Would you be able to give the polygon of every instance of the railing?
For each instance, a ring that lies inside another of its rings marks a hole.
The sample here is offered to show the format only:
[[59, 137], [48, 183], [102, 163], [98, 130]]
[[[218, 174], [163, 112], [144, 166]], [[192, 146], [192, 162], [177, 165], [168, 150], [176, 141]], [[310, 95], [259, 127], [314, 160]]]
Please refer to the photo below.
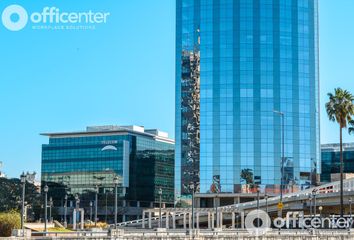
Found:
[[69, 237], [67, 236], [74, 237], [93, 237], [104, 236], [108, 236], [108, 231], [96, 231], [98, 232], [92, 231], [73, 231], [71, 232], [32, 232], [32, 236], [35, 237], [49, 237], [47, 238], [53, 237], [57, 237], [64, 236]]
[[[100, 232], [98, 236], [95, 232], [58, 233], [55, 237], [54, 235], [40, 236], [39, 237], [33, 236], [32, 239], [78, 239], [126, 239], [124, 240], [135, 239], [163, 239], [167, 240], [180, 239], [178, 240], [197, 239], [206, 240], [217, 239], [232, 240], [230, 239], [249, 240], [261, 239], [266, 240], [281, 240], [285, 239], [292, 240], [339, 240], [337, 239], [346, 240], [353, 239], [354, 235], [352, 231], [342, 230], [297, 230], [293, 229], [287, 230], [271, 230], [264, 234], [258, 237], [245, 230], [239, 229], [232, 229], [234, 230], [225, 229], [205, 230], [207, 229], [195, 230], [169, 229], [164, 231], [149, 229], [131, 229], [129, 230], [125, 229], [111, 232]], [[26, 239], [20, 237], [12, 239]]]
[[[295, 200], [299, 200], [308, 199], [309, 195], [314, 193], [317, 195], [332, 193], [338, 193], [340, 190], [340, 181], [336, 182], [330, 183], [300, 191], [298, 192], [286, 194], [283, 197], [283, 203]], [[240, 210], [244, 210], [250, 208], [254, 208], [258, 201], [252, 201], [244, 203], [237, 204], [221, 207], [218, 209], [223, 209], [234, 208]], [[354, 192], [354, 179], [349, 179], [343, 181], [344, 192]], [[263, 199], [259, 201], [260, 206], [265, 206], [268, 202], [268, 205], [272, 205], [277, 204], [280, 200], [280, 196], [275, 196], [277, 197], [272, 197], [267, 200]]]
[[[315, 193], [319, 196], [324, 195], [330, 193], [338, 193], [340, 190], [340, 181], [326, 184], [320, 186], [307, 189], [294, 193], [290, 193], [283, 195], [283, 203], [285, 203], [302, 200], [307, 200], [309, 195]], [[244, 210], [256, 208], [257, 200], [249, 202], [220, 207], [217, 208], [220, 210], [225, 210], [234, 209], [239, 211]], [[267, 200], [261, 199], [259, 202], [260, 207], [264, 207], [267, 205], [270, 207], [277, 204], [280, 200], [280, 196], [275, 196], [277, 197], [272, 197]], [[344, 191], [347, 192], [352, 192], [354, 196], [354, 179], [348, 179], [343, 181]], [[149, 219], [141, 219], [130, 221], [128, 221], [117, 224], [118, 227], [122, 227], [126, 226], [131, 225], [143, 224], [143, 222], [147, 223]], [[191, 208], [171, 208], [170, 211], [172, 212], [176, 212], [175, 217], [180, 217], [184, 214], [178, 212], [191, 212]], [[159, 217], [152, 217], [151, 221], [155, 223], [159, 220]], [[162, 216], [163, 221], [167, 217]], [[206, 215], [202, 213], [201, 217]], [[112, 228], [115, 225], [111, 225]], [[197, 211], [197, 209], [194, 210]]]

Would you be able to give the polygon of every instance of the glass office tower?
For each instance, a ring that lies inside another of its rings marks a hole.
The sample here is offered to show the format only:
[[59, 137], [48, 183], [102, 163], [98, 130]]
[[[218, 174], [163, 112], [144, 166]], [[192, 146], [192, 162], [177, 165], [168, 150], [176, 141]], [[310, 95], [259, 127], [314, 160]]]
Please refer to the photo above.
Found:
[[318, 0], [177, 0], [176, 59], [176, 119], [175, 184], [177, 196], [191, 194], [193, 190], [203, 193], [214, 192], [240, 193], [253, 191], [255, 186], [259, 186], [261, 191], [279, 193], [281, 181], [282, 133], [281, 115], [273, 112], [276, 110], [284, 113], [285, 151], [283, 184], [285, 190], [310, 186], [312, 173], [319, 172], [320, 151], [319, 140], [319, 111], [318, 34]]
[[[120, 221], [134, 219], [141, 215], [142, 208], [158, 206], [160, 199], [159, 190], [162, 189], [162, 201], [168, 206], [173, 206], [174, 200], [174, 141], [168, 138], [168, 134], [155, 129], [146, 129], [140, 126], [100, 126], [96, 127], [88, 127], [86, 131], [58, 133], [47, 133], [42, 135], [49, 137], [49, 143], [42, 146], [42, 168], [41, 172], [42, 186], [49, 185], [48, 197], [53, 197], [54, 207], [63, 206], [63, 199], [66, 194], [69, 201], [74, 202], [75, 194], [80, 198], [80, 207], [84, 207], [87, 215], [90, 211], [90, 202], [95, 201], [95, 194], [98, 190], [98, 215], [101, 220], [105, 219], [112, 222], [114, 205], [114, 179], [117, 179], [119, 200], [118, 204], [119, 208], [118, 217]], [[69, 202], [68, 206], [74, 206]]]

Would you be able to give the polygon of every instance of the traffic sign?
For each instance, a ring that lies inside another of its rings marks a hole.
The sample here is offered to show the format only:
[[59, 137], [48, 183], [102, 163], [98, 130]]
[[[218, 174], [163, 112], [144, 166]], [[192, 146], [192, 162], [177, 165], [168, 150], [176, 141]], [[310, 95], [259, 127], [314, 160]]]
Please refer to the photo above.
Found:
[[279, 202], [277, 206], [278, 209], [281, 210], [283, 209], [283, 203], [281, 202]]

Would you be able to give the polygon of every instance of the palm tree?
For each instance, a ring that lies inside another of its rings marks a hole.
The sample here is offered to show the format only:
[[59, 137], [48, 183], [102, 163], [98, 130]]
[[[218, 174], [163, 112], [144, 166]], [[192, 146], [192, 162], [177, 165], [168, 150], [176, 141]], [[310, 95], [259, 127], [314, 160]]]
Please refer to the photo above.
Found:
[[326, 111], [330, 121], [337, 122], [340, 128], [340, 213], [342, 217], [344, 213], [343, 204], [343, 160], [342, 137], [342, 132], [343, 128], [347, 128], [347, 125], [353, 122], [352, 116], [354, 115], [354, 96], [349, 92], [340, 88], [334, 89], [334, 94], [328, 92], [329, 100], [325, 105]]

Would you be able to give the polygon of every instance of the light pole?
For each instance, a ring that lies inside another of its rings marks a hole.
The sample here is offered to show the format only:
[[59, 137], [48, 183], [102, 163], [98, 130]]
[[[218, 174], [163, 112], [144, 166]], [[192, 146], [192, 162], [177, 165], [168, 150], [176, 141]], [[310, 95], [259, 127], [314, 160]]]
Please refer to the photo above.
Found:
[[106, 188], [104, 192], [105, 196], [105, 222], [107, 222], [108, 214], [108, 194], [109, 190], [108, 192]]
[[93, 203], [91, 200], [89, 204], [90, 206], [90, 222], [92, 222], [92, 211]]
[[162, 189], [160, 188], [158, 192], [159, 196], [159, 227], [162, 228], [162, 209], [161, 211], [162, 205]]
[[195, 221], [194, 216], [194, 192], [195, 194], [194, 187], [194, 183], [193, 181], [192, 190], [192, 229], [194, 229], [194, 224], [195, 226], [194, 219]]
[[280, 111], [273, 110], [273, 111], [275, 114], [279, 114], [281, 116], [282, 134], [282, 151], [281, 168], [281, 175], [280, 198], [280, 203], [282, 203], [283, 199], [283, 189], [284, 169], [285, 151], [285, 141], [284, 120], [284, 112], [280, 112]]
[[[260, 194], [259, 186], [257, 184], [257, 211], [259, 211], [259, 202], [260, 198], [259, 200]], [[260, 220], [258, 216], [257, 221], [257, 227], [261, 226], [260, 225], [260, 221], [258, 220]]]
[[[79, 195], [77, 194], [75, 194], [75, 204], [76, 214], [74, 215], [75, 221], [75, 222], [78, 221], [78, 215], [80, 216], [81, 214], [80, 212], [79, 214], [79, 206], [80, 202]], [[79, 229], [77, 228], [79, 227], [75, 227], [75, 230]], [[79, 216], [79, 220], [80, 218]]]
[[349, 200], [350, 214], [350, 218], [352, 218], [352, 199], [350, 196]]
[[67, 194], [65, 194], [64, 199], [64, 226], [66, 229], [67, 225], [67, 202], [68, 198]]
[[47, 185], [46, 184], [44, 188], [45, 198], [45, 203], [44, 205], [45, 213], [44, 224], [45, 226], [44, 231], [46, 236], [47, 232], [47, 197], [48, 191], [49, 189]]
[[[98, 198], [99, 186], [97, 182], [96, 183], [96, 188], [95, 203], [95, 227], [97, 226], [98, 216], [97, 217], [98, 205]], [[102, 183], [105, 178], [105, 177], [100, 176], [102, 177], [93, 176], [94, 179], [99, 180], [101, 185], [102, 185]]]
[[52, 222], [52, 208], [53, 202], [52, 197], [50, 197], [49, 202], [49, 222]]
[[20, 177], [21, 178], [22, 188], [22, 199], [21, 216], [21, 224], [22, 234], [24, 237], [24, 222], [25, 206], [25, 190], [26, 180], [26, 176], [23, 171]]
[[314, 214], [315, 218], [317, 214], [317, 209], [315, 208], [317, 208], [316, 204], [317, 206], [316, 197], [316, 192], [313, 192], [314, 206]]
[[118, 195], [118, 187], [119, 179], [117, 176], [113, 179], [114, 183], [115, 191], [115, 196], [114, 211], [114, 217], [115, 229], [117, 229], [117, 211]]
[[268, 215], [268, 196], [266, 193], [265, 197], [266, 205], [266, 212]]
[[312, 217], [313, 216], [312, 213], [312, 196], [310, 193], [309, 197], [310, 209], [310, 216]]
[[216, 221], [216, 228], [218, 228], [218, 202], [219, 198], [218, 200], [218, 194], [216, 194], [215, 201], [215, 207]]
[[[36, 173], [34, 172], [31, 174], [27, 172], [26, 174], [23, 172], [20, 177], [20, 180], [22, 184], [22, 195], [21, 212], [21, 226], [23, 237], [24, 235], [24, 229], [25, 213], [25, 193], [26, 183], [27, 181], [31, 183], [33, 183], [34, 182]], [[0, 164], [1, 166], [1, 161]]]
[[98, 185], [96, 185], [95, 192], [95, 228], [97, 225], [97, 219], [98, 203], [98, 193], [99, 189]]
[[79, 206], [80, 202], [79, 196], [77, 193], [75, 196], [76, 203], [75, 207], [77, 211], [79, 210]]

